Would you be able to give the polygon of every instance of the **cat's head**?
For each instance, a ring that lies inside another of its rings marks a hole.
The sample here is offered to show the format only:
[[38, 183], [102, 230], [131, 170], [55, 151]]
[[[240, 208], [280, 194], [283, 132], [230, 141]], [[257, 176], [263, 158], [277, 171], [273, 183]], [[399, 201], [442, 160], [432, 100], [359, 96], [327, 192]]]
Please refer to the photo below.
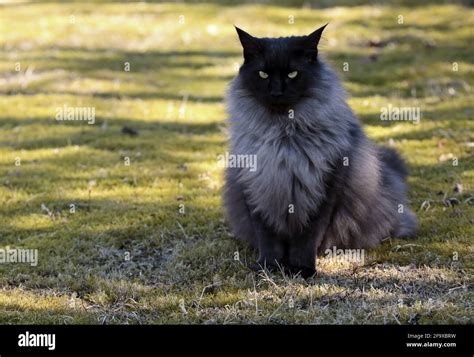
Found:
[[307, 97], [309, 92], [317, 83], [320, 63], [318, 59], [318, 44], [326, 24], [307, 36], [272, 38], [257, 38], [236, 27], [239, 38], [243, 48], [244, 62], [239, 71], [242, 85], [261, 103], [270, 110], [280, 112], [293, 108], [302, 98]]

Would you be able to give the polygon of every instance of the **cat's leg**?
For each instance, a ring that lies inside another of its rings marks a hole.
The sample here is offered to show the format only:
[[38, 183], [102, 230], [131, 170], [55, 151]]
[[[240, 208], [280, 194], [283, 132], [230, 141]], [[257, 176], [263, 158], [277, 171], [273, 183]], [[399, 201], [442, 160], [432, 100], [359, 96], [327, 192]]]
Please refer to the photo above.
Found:
[[286, 243], [285, 238], [277, 234], [272, 230], [265, 226], [264, 222], [258, 217], [255, 217], [253, 222], [258, 243], [259, 256], [257, 262], [256, 268], [266, 268], [272, 271], [277, 270], [283, 265], [285, 264], [286, 250]]
[[266, 266], [271, 269], [275, 267], [284, 260], [285, 254], [285, 247], [283, 239], [276, 234], [265, 225], [259, 215], [252, 214], [245, 197], [243, 193], [244, 189], [237, 179], [238, 175], [238, 169], [227, 169], [227, 173], [226, 183], [224, 189], [224, 206], [226, 215], [226, 219], [230, 225], [233, 233], [237, 239], [250, 244], [253, 248], [258, 250], [259, 253], [258, 262], [250, 267], [254, 269], [258, 270]]
[[239, 171], [238, 170], [240, 169], [230, 168], [226, 170], [226, 181], [223, 192], [224, 207], [226, 219], [230, 226], [232, 232], [238, 240], [242, 241], [251, 245], [253, 248], [258, 249], [258, 239], [257, 241], [252, 217], [243, 192], [244, 189], [237, 179]]
[[312, 222], [308, 231], [300, 235], [292, 237], [289, 242], [288, 253], [288, 270], [294, 274], [300, 273], [303, 278], [307, 278], [316, 274], [316, 258], [319, 247], [328, 229], [333, 209], [333, 204], [328, 204], [322, 209], [320, 209], [320, 214], [312, 220]]
[[314, 235], [310, 236], [301, 236], [293, 237], [295, 240], [290, 242], [288, 254], [288, 266], [285, 268], [292, 274], [300, 274], [304, 279], [315, 275], [316, 271], [316, 263], [317, 243]]

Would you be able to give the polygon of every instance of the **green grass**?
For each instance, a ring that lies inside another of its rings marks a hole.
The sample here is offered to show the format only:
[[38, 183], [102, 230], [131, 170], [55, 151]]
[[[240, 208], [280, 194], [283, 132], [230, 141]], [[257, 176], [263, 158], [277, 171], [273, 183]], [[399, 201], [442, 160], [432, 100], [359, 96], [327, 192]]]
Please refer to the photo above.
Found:
[[[472, 279], [474, 207], [467, 200], [473, 196], [474, 170], [472, 30], [474, 11], [460, 3], [425, 1], [419, 3], [378, 1], [373, 5], [344, 1], [323, 1], [319, 8], [304, 8], [301, 2], [253, 5], [236, 2], [187, 3], [45, 2], [0, 4], [0, 247], [21, 247], [39, 250], [39, 265], [0, 264], [0, 323], [264, 323], [473, 323]], [[271, 273], [253, 274], [245, 265], [255, 259], [255, 253], [233, 240], [224, 222], [221, 204], [222, 171], [215, 157], [226, 151], [224, 91], [242, 58], [233, 23], [260, 37], [306, 34], [329, 21], [320, 50], [340, 74], [350, 95], [350, 105], [361, 119], [369, 136], [379, 144], [394, 145], [411, 166], [409, 199], [420, 220], [418, 236], [412, 241], [388, 240], [367, 255], [365, 265], [342, 264], [323, 257], [318, 262], [319, 275], [311, 281]], [[421, 124], [380, 121], [380, 107], [391, 105], [421, 107]], [[55, 121], [57, 106], [95, 106], [96, 124]], [[120, 133], [124, 125], [139, 131], [138, 137]], [[455, 197], [461, 204], [446, 208], [442, 201]], [[452, 192], [456, 183], [463, 184], [463, 193]], [[368, 47], [368, 41], [381, 42], [380, 47]], [[350, 64], [348, 73], [343, 71], [344, 61]], [[130, 63], [130, 72], [123, 71], [125, 62]], [[399, 14], [404, 16], [404, 24], [397, 23]], [[295, 24], [288, 24], [288, 16], [294, 16]], [[179, 213], [180, 204], [184, 204], [185, 214]], [[233, 260], [237, 250], [241, 261]], [[449, 154], [458, 159], [457, 167]], [[178, 23], [182, 14], [186, 23]]]

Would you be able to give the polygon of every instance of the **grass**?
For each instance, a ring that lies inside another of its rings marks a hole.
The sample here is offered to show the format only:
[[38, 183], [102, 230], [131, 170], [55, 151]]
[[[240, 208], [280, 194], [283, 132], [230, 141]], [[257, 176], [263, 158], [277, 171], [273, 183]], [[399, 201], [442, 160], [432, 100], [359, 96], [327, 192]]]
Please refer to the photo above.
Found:
[[[26, 264], [0, 264], [0, 323], [283, 323], [371, 323], [380, 324], [473, 323], [472, 276], [474, 221], [473, 194], [474, 172], [472, 27], [474, 11], [461, 3], [386, 1], [364, 6], [363, 2], [322, 1], [319, 8], [310, 8], [299, 1], [241, 5], [238, 1], [174, 3], [64, 2], [36, 1], [0, 3], [0, 246], [38, 249], [40, 259], [36, 268]], [[418, 236], [412, 241], [389, 239], [367, 255], [365, 264], [342, 263], [323, 257], [318, 262], [319, 275], [311, 280], [264, 272], [254, 275], [245, 265], [255, 259], [255, 253], [233, 240], [224, 222], [221, 204], [222, 171], [215, 157], [226, 151], [224, 91], [242, 59], [233, 23], [260, 37], [304, 34], [329, 21], [321, 51], [340, 74], [350, 95], [350, 104], [361, 120], [368, 135], [377, 143], [394, 146], [404, 155], [411, 169], [409, 198], [420, 220]], [[421, 123], [380, 121], [380, 107], [391, 105], [421, 107]], [[56, 109], [65, 105], [95, 107], [96, 123], [55, 120]], [[121, 133], [123, 126], [139, 131], [136, 137]], [[452, 192], [455, 184], [462, 184], [463, 192]], [[294, 16], [294, 24], [288, 24], [288, 16]], [[350, 71], [342, 71], [346, 61]]]

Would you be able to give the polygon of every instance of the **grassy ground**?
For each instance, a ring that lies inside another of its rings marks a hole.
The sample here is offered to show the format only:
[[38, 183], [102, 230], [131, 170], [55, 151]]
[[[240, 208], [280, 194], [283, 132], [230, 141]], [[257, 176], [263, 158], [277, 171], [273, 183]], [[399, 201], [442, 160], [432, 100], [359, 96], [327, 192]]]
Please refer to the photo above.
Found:
[[[474, 223], [473, 193], [474, 171], [473, 99], [474, 67], [472, 60], [474, 10], [461, 4], [430, 1], [379, 2], [370, 6], [360, 2], [324, 1], [312, 9], [298, 1], [276, 5], [240, 5], [238, 1], [225, 3], [178, 3], [58, 2], [5, 3], [0, 5], [0, 246], [39, 249], [39, 264], [35, 267], [25, 264], [0, 264], [0, 323], [456, 323], [473, 323], [472, 274]], [[236, 24], [257, 36], [306, 34], [330, 20], [321, 50], [339, 71], [351, 96], [350, 104], [361, 119], [369, 136], [378, 143], [396, 146], [411, 166], [409, 199], [421, 222], [418, 236], [412, 241], [388, 240], [366, 257], [365, 264], [339, 263], [324, 257], [318, 261], [319, 275], [311, 281], [271, 273], [254, 274], [244, 266], [255, 259], [255, 253], [233, 240], [224, 222], [221, 204], [222, 171], [215, 158], [226, 151], [224, 90], [241, 62], [241, 51], [232, 24]], [[421, 107], [421, 123], [380, 121], [380, 107], [391, 105]], [[65, 105], [95, 107], [96, 123], [55, 121], [56, 109]], [[123, 126], [139, 131], [137, 137], [121, 133]], [[453, 192], [455, 184], [462, 184], [463, 192]], [[346, 61], [350, 71], [342, 71]]]

